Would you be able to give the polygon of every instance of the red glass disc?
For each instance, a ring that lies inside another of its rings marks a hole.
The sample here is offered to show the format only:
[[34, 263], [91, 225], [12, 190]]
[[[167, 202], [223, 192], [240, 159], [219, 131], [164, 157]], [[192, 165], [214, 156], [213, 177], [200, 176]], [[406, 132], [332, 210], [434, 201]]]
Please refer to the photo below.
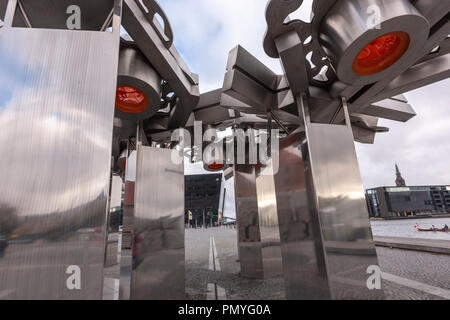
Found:
[[130, 86], [123, 85], [118, 87], [116, 93], [116, 108], [121, 111], [127, 113], [138, 113], [142, 112], [147, 109], [149, 103], [148, 99], [144, 93], [140, 90], [134, 87]]
[[353, 63], [353, 68], [354, 72], [360, 75], [370, 75], [378, 73], [390, 67], [396, 62], [405, 54], [409, 47], [410, 41], [409, 35], [404, 32], [399, 31], [395, 32], [392, 32], [379, 37], [371, 42], [358, 54]]

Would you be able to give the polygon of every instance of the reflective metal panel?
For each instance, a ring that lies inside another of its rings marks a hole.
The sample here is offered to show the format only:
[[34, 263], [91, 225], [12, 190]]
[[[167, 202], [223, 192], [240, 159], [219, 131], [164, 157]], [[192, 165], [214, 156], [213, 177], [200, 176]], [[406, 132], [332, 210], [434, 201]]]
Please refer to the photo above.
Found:
[[[97, 0], [93, 1], [87, 0], [19, 0], [32, 26], [36, 28], [44, 28], [67, 29], [67, 21], [70, 14], [66, 11], [74, 5], [80, 7], [81, 17], [81, 29], [86, 30], [99, 31], [102, 27], [114, 6], [114, 0]], [[13, 26], [17, 26], [16, 22]]]
[[120, 208], [122, 204], [122, 197], [123, 181], [121, 177], [116, 175], [113, 175], [112, 179], [111, 188], [111, 193], [110, 206], [111, 210], [116, 208]]
[[184, 164], [175, 164], [171, 159], [172, 150], [138, 146], [135, 199], [134, 241], [133, 250], [133, 264], [131, 286], [131, 299], [154, 299], [158, 300], [171, 299], [185, 299], [184, 234]]
[[283, 272], [286, 296], [288, 300], [303, 299], [330, 299], [322, 242], [317, 217], [310, 214], [308, 206], [308, 200], [306, 188], [305, 165], [302, 154], [301, 143], [305, 137], [304, 131], [286, 139], [280, 143], [280, 152], [273, 151], [273, 157], [279, 157], [279, 169], [275, 176], [275, 183], [281, 243]]
[[264, 277], [267, 278], [278, 276], [282, 274], [282, 264], [280, 242], [280, 238], [275, 188], [272, 163], [270, 161], [265, 167], [261, 168], [261, 172], [258, 173], [256, 179], [256, 183], [258, 207], [258, 216], [262, 253], [262, 258]]
[[260, 236], [258, 210], [256, 184], [255, 165], [234, 165], [235, 187], [236, 215], [238, 232], [238, 245], [239, 257], [241, 268], [241, 276], [252, 278], [263, 278], [264, 276], [262, 257], [261, 237]]
[[[128, 142], [127, 150], [125, 150], [126, 164], [125, 172], [124, 195], [123, 207], [122, 230], [120, 272], [120, 293], [119, 291], [120, 300], [130, 300], [131, 275], [132, 263], [131, 250], [133, 245], [134, 221], [135, 188], [136, 174], [136, 151], [132, 149], [131, 144]], [[130, 153], [128, 157], [126, 156]]]
[[379, 299], [385, 297], [382, 290], [368, 290], [367, 281], [370, 276], [367, 272], [369, 266], [379, 266], [373, 240], [361, 177], [352, 134], [347, 126], [316, 124], [306, 124], [306, 130], [308, 142], [307, 173], [312, 177], [309, 181], [310, 192], [314, 192], [310, 207], [313, 215], [317, 215], [320, 227], [331, 295], [335, 299]]
[[[106, 223], [111, 161], [111, 144], [118, 59], [119, 33], [29, 29], [4, 27], [0, 34], [0, 144], [6, 158], [0, 167], [1, 182], [0, 187], [0, 297], [6, 299], [102, 299], [103, 266], [105, 251]], [[80, 286], [78, 290], [76, 277], [80, 268]]]

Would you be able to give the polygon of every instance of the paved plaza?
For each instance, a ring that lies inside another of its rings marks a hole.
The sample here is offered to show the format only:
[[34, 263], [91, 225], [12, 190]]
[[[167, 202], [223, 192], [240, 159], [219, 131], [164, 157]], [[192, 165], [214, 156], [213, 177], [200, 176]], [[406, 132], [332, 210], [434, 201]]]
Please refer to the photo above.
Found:
[[[285, 300], [283, 277], [262, 280], [248, 279], [240, 276], [240, 266], [237, 255], [237, 238], [236, 229], [225, 227], [203, 229], [186, 229], [186, 299], [191, 300]], [[377, 247], [377, 252], [383, 275], [382, 285], [387, 299], [392, 300], [441, 300], [450, 299], [450, 255]], [[129, 294], [131, 263], [131, 250], [121, 250], [118, 255], [122, 262], [122, 270], [114, 257], [117, 246], [113, 240], [121, 237], [114, 233], [110, 238], [110, 245], [113, 250], [108, 250], [107, 261], [107, 266], [105, 270], [104, 295], [104, 300], [115, 300], [120, 299], [127, 299]]]
[[[236, 230], [224, 227], [208, 229], [186, 229], [186, 287], [188, 299], [207, 299], [208, 284], [212, 283], [225, 289], [227, 299], [260, 299], [265, 300], [284, 299], [284, 286], [282, 277], [264, 280], [258, 280], [246, 279], [239, 276], [240, 265], [237, 259]], [[450, 281], [448, 277], [450, 273], [450, 255], [443, 255], [378, 247], [377, 251], [384, 278], [382, 285], [387, 298], [392, 300], [407, 299], [440, 300], [450, 296]], [[214, 238], [221, 271], [211, 270], [209, 263], [210, 243], [210, 237]]]

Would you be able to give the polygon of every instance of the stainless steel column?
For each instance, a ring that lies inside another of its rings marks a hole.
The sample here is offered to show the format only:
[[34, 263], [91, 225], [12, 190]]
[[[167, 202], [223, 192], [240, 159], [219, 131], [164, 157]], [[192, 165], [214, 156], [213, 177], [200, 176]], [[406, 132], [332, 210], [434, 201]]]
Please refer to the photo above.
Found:
[[258, 202], [258, 216], [263, 266], [264, 278], [269, 278], [282, 275], [282, 260], [280, 244], [280, 239], [278, 214], [272, 162], [269, 162], [266, 166], [262, 167], [256, 174], [257, 204]]
[[175, 164], [171, 158], [172, 150], [149, 147], [138, 145], [135, 197], [133, 264], [131, 284], [131, 299], [185, 299], [184, 228], [184, 164]]
[[0, 298], [5, 299], [102, 299], [103, 273], [111, 159], [111, 146], [119, 48], [121, 1], [115, 1], [112, 32], [74, 31], [46, 29], [16, 28], [11, 27], [17, 1], [10, 0], [4, 25], [0, 32], [0, 68], [3, 81], [0, 87], [0, 140], [5, 158], [0, 168], [0, 234], [2, 245], [0, 256]]
[[258, 205], [257, 199], [256, 180], [255, 165], [244, 165], [234, 164], [235, 191], [236, 213], [239, 259], [241, 267], [241, 276], [251, 278], [264, 278], [261, 239], [259, 226]]
[[120, 271], [120, 287], [119, 296], [120, 300], [130, 300], [132, 263], [132, 253], [134, 234], [134, 216], [135, 194], [136, 169], [137, 163], [137, 154], [131, 142], [129, 139], [127, 149], [125, 152], [126, 161], [124, 179], [125, 177], [124, 189], [122, 231]]
[[311, 123], [309, 117], [309, 112], [305, 97], [297, 102], [303, 106], [307, 141], [307, 149], [304, 145], [303, 156], [307, 165], [306, 172], [309, 194], [310, 212], [318, 218], [311, 219], [313, 223], [319, 222], [331, 297], [335, 299], [384, 299], [384, 292], [380, 289], [369, 289], [367, 284], [369, 267], [378, 266], [378, 261], [373, 239], [361, 176], [358, 162], [346, 102], [343, 107], [346, 118], [346, 125], [331, 125]]
[[305, 115], [306, 132], [291, 136], [281, 144], [279, 171], [276, 175], [277, 201], [279, 208], [280, 225], [282, 244], [285, 284], [288, 299], [382, 299], [384, 295], [382, 290], [368, 288], [367, 281], [371, 274], [367, 274], [369, 266], [378, 266], [364, 194], [351, 128], [347, 125], [333, 125], [310, 123], [306, 98], [299, 97], [298, 102]]
[[116, 175], [112, 175], [110, 192], [109, 209], [108, 221], [107, 226], [108, 226], [107, 230], [108, 232], [106, 246], [105, 263], [105, 267], [110, 267], [119, 263], [118, 255], [120, 251], [118, 247], [119, 243], [118, 231], [119, 231], [121, 208], [121, 203], [123, 182], [121, 177]]
[[234, 165], [235, 193], [239, 259], [241, 267], [241, 276], [251, 278], [261, 279], [275, 277], [282, 274], [282, 265], [279, 230], [274, 178], [271, 164], [269, 163], [267, 167], [263, 168], [264, 172], [260, 172], [256, 173], [255, 165]]
[[276, 196], [280, 229], [280, 239], [281, 243], [283, 272], [285, 286], [286, 298], [291, 300], [296, 299], [331, 299], [328, 285], [325, 262], [325, 258], [317, 215], [310, 214], [308, 206], [307, 187], [305, 173], [306, 164], [303, 159], [301, 146], [305, 139], [305, 133], [303, 132], [289, 137], [280, 143], [280, 148], [279, 152], [274, 151], [272, 155], [279, 158], [279, 170], [275, 174], [275, 180]]

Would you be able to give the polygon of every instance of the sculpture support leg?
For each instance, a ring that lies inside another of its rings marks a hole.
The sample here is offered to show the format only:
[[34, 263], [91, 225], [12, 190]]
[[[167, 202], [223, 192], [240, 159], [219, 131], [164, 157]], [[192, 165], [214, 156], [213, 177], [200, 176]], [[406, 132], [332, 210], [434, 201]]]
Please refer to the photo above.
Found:
[[[282, 273], [278, 219], [275, 195], [275, 188], [272, 174], [256, 174], [255, 165], [234, 165], [235, 179], [235, 188], [237, 219], [239, 258], [241, 266], [241, 275], [245, 277], [262, 279], [276, 276]], [[271, 171], [271, 164], [263, 170]]]
[[263, 265], [264, 278], [269, 278], [282, 275], [282, 262], [280, 244], [279, 224], [278, 220], [277, 205], [273, 171], [272, 164], [270, 161], [266, 166], [261, 168], [261, 171], [256, 174], [256, 184], [258, 208], [258, 218], [260, 234], [262, 263]]
[[306, 132], [290, 137], [280, 145], [280, 169], [275, 178], [279, 208], [280, 230], [282, 243], [284, 274], [288, 299], [312, 298], [321, 299], [382, 299], [384, 295], [382, 290], [368, 288], [367, 281], [371, 274], [367, 273], [369, 267], [378, 265], [364, 194], [351, 128], [345, 125], [314, 124], [309, 121], [308, 109], [306, 97], [298, 97], [298, 105], [303, 109]]
[[264, 276], [262, 259], [261, 242], [259, 226], [258, 207], [257, 199], [256, 180], [255, 165], [234, 165], [236, 211], [238, 239], [239, 257], [241, 268], [241, 276], [251, 278], [263, 278]]
[[156, 148], [138, 145], [135, 196], [133, 262], [131, 280], [131, 299], [136, 300], [149, 299], [162, 300], [185, 299], [185, 291], [184, 200], [184, 164], [175, 164], [171, 158], [172, 150]]

